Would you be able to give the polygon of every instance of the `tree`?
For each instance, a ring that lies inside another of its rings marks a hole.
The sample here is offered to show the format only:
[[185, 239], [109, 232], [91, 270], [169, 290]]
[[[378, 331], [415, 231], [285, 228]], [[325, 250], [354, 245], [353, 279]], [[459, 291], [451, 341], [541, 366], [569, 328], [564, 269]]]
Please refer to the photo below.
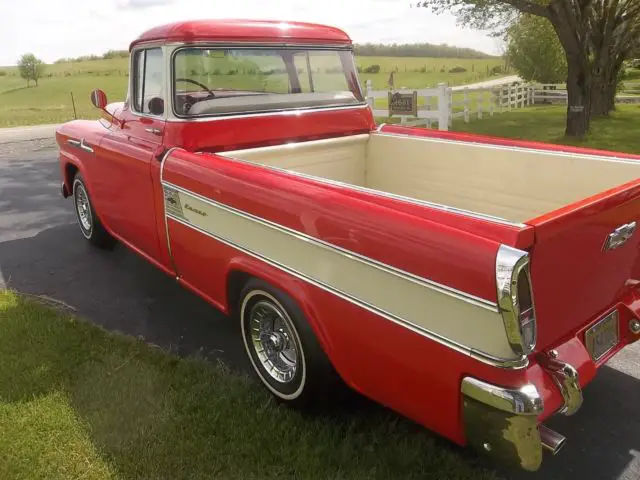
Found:
[[545, 18], [551, 23], [563, 48], [567, 63], [567, 89], [568, 95], [567, 118], [565, 135], [582, 138], [588, 131], [591, 117], [592, 93], [602, 97], [605, 91], [602, 87], [615, 72], [617, 54], [628, 55], [628, 38], [638, 35], [636, 28], [640, 22], [640, 0], [426, 0], [420, 5], [430, 7], [437, 13], [453, 10], [461, 22], [472, 27], [505, 33], [505, 26], [513, 24], [522, 13]]
[[29, 85], [29, 81], [33, 80], [37, 88], [38, 84], [38, 79], [43, 75], [45, 66], [44, 62], [31, 53], [22, 55], [18, 63], [18, 68], [21, 77], [27, 80], [27, 85]]
[[522, 78], [528, 81], [536, 81], [542, 83], [559, 83], [565, 81], [567, 74], [567, 65], [564, 52], [551, 23], [545, 18], [524, 14], [507, 30], [507, 42], [506, 55], [511, 66], [516, 69]]
[[589, 16], [593, 64], [593, 78], [591, 111], [593, 115], [606, 116], [615, 108], [615, 99], [618, 87], [622, 78], [625, 60], [632, 57], [640, 36], [640, 0], [599, 0], [594, 3]]

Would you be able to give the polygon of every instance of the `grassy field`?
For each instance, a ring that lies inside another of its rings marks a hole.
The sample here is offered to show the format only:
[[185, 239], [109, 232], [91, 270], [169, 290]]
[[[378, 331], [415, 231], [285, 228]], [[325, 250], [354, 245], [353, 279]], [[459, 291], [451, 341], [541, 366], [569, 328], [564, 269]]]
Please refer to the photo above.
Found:
[[303, 479], [493, 479], [496, 475], [473, 465], [475, 456], [466, 450], [461, 452], [415, 425], [382, 408], [367, 404], [357, 410], [307, 417], [277, 405], [255, 382], [198, 358], [176, 358], [131, 337], [116, 335], [7, 291], [0, 291], [0, 479], [49, 479], [241, 479], [290, 478]]
[[468, 125], [461, 120], [455, 120], [453, 130], [457, 131], [478, 133], [496, 136], [582, 146], [593, 148], [625, 152], [639, 154], [640, 150], [640, 105], [620, 105], [609, 119], [592, 119], [591, 131], [587, 139], [582, 142], [563, 138], [565, 126], [566, 106], [537, 106], [514, 110], [478, 120], [472, 120]]
[[[89, 102], [89, 93], [96, 88], [102, 88], [110, 101], [122, 101], [126, 95], [128, 76], [128, 60], [121, 58], [48, 65], [38, 87], [27, 88], [26, 83], [18, 74], [16, 67], [0, 67], [0, 127], [62, 122], [75, 118], [70, 95], [73, 91], [78, 118], [97, 118], [97, 112]], [[396, 70], [395, 83], [396, 87], [422, 88], [434, 86], [441, 81], [454, 85], [466, 84], [487, 79], [487, 71], [503, 62], [499, 58], [478, 60], [460, 59], [383, 57], [359, 57], [356, 62], [363, 68], [376, 64], [380, 66], [380, 73], [374, 74], [361, 73], [361, 81], [372, 80], [374, 88], [381, 89], [386, 87], [390, 72]], [[241, 81], [238, 77], [220, 75], [223, 85]], [[467, 72], [457, 73], [447, 73], [454, 66], [466, 67]]]

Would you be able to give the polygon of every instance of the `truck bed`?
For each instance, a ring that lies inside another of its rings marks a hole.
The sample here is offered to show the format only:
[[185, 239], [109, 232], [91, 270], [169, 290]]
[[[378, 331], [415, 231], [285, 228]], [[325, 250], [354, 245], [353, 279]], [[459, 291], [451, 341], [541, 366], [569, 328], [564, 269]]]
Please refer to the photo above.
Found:
[[224, 156], [261, 164], [360, 187], [451, 207], [505, 220], [514, 223], [524, 223], [565, 206], [634, 180], [640, 177], [640, 161], [582, 155], [430, 138], [411, 137], [378, 133], [367, 134], [267, 147], [223, 152]]

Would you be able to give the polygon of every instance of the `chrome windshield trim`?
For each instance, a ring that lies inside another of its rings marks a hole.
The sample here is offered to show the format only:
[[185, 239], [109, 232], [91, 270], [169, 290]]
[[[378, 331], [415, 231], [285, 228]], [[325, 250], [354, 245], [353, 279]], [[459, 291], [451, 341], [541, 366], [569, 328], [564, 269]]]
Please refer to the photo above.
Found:
[[258, 43], [254, 40], [244, 42], [223, 40], [218, 41], [212, 40], [196, 40], [192, 41], [184, 42], [177, 41], [161, 42], [162, 45], [176, 48], [194, 46], [206, 48], [208, 46], [215, 48], [227, 47], [234, 48], [269, 49], [280, 47], [281, 48], [294, 48], [317, 49], [324, 50], [329, 49], [353, 51], [353, 44], [337, 43], [297, 43], [277, 41], [272, 42], [266, 41]]
[[450, 206], [390, 193], [347, 183], [306, 174], [270, 165], [261, 164], [228, 155], [232, 152], [222, 152], [215, 154], [226, 159], [255, 166], [261, 168], [277, 171], [289, 175], [309, 179], [334, 186], [350, 189], [382, 197], [390, 198], [415, 205], [423, 206], [442, 211], [499, 224], [519, 228], [524, 228], [528, 226], [520, 223], [514, 223], [499, 217], [492, 216]]
[[[203, 121], [220, 120], [232, 118], [246, 118], [264, 116], [286, 112], [298, 115], [302, 112], [322, 110], [327, 111], [361, 107], [368, 108], [365, 95], [358, 81], [357, 86], [363, 100], [349, 105], [344, 105], [309, 107], [290, 109], [278, 109], [248, 113], [209, 114], [194, 116], [185, 116], [177, 114], [174, 101], [176, 96], [175, 87], [176, 82], [175, 67], [175, 57], [182, 50], [194, 47], [205, 49], [209, 45], [213, 48], [235, 47], [239, 49], [262, 49], [285, 48], [300, 48], [320, 50], [354, 51], [351, 44], [343, 48], [319, 45], [311, 46], [300, 44], [269, 44], [241, 43], [235, 44], [224, 42], [218, 44], [209, 42], [176, 44], [169, 55], [169, 76], [168, 89], [171, 116], [166, 121]], [[352, 60], [354, 71], [357, 75], [357, 67], [352, 55]]]
[[497, 386], [472, 377], [465, 377], [462, 381], [461, 388], [461, 392], [465, 395], [484, 404], [488, 405], [499, 410], [517, 415], [538, 415], [542, 413], [544, 409], [544, 404], [543, 399], [534, 384], [527, 384], [519, 388], [506, 388]]
[[[322, 289], [340, 298], [411, 331], [488, 365], [499, 368], [516, 370], [526, 368], [529, 363], [527, 357], [518, 358], [513, 360], [498, 358], [470, 348], [443, 336], [422, 328], [406, 320], [352, 296], [325, 283], [311, 278], [287, 266], [272, 260], [258, 253], [241, 246], [222, 237], [211, 233], [198, 227], [187, 220], [175, 216], [171, 214], [166, 214], [167, 218], [176, 222], [235, 249], [264, 262], [310, 284]], [[172, 185], [166, 185], [172, 188], [177, 188]]]
[[228, 205], [215, 201], [166, 181], [162, 185], [194, 197], [203, 202], [215, 207], [223, 209], [229, 212], [273, 228], [303, 240], [352, 258], [356, 258], [373, 267], [383, 271], [403, 278], [424, 287], [429, 288], [438, 292], [464, 301], [478, 307], [486, 309], [492, 312], [499, 313], [498, 304], [488, 300], [411, 273], [406, 271], [325, 241], [271, 221], [237, 209]]

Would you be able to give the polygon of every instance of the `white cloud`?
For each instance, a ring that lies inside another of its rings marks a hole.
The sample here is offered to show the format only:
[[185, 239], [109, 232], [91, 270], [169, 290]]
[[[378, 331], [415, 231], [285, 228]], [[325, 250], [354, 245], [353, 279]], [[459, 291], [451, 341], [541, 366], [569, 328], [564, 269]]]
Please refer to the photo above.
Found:
[[267, 2], [263, 0], [70, 0], [0, 0], [0, 65], [14, 64], [22, 53], [31, 52], [48, 62], [64, 57], [103, 53], [109, 49], [126, 49], [131, 41], [146, 29], [165, 23], [196, 18], [245, 18], [306, 21], [329, 24], [342, 28], [357, 42], [419, 42], [446, 43], [496, 53], [495, 41], [481, 32], [458, 27], [452, 15], [437, 16], [424, 9], [410, 8], [409, 0], [325, 0], [317, 2], [305, 2], [298, 0], [282, 0]]

